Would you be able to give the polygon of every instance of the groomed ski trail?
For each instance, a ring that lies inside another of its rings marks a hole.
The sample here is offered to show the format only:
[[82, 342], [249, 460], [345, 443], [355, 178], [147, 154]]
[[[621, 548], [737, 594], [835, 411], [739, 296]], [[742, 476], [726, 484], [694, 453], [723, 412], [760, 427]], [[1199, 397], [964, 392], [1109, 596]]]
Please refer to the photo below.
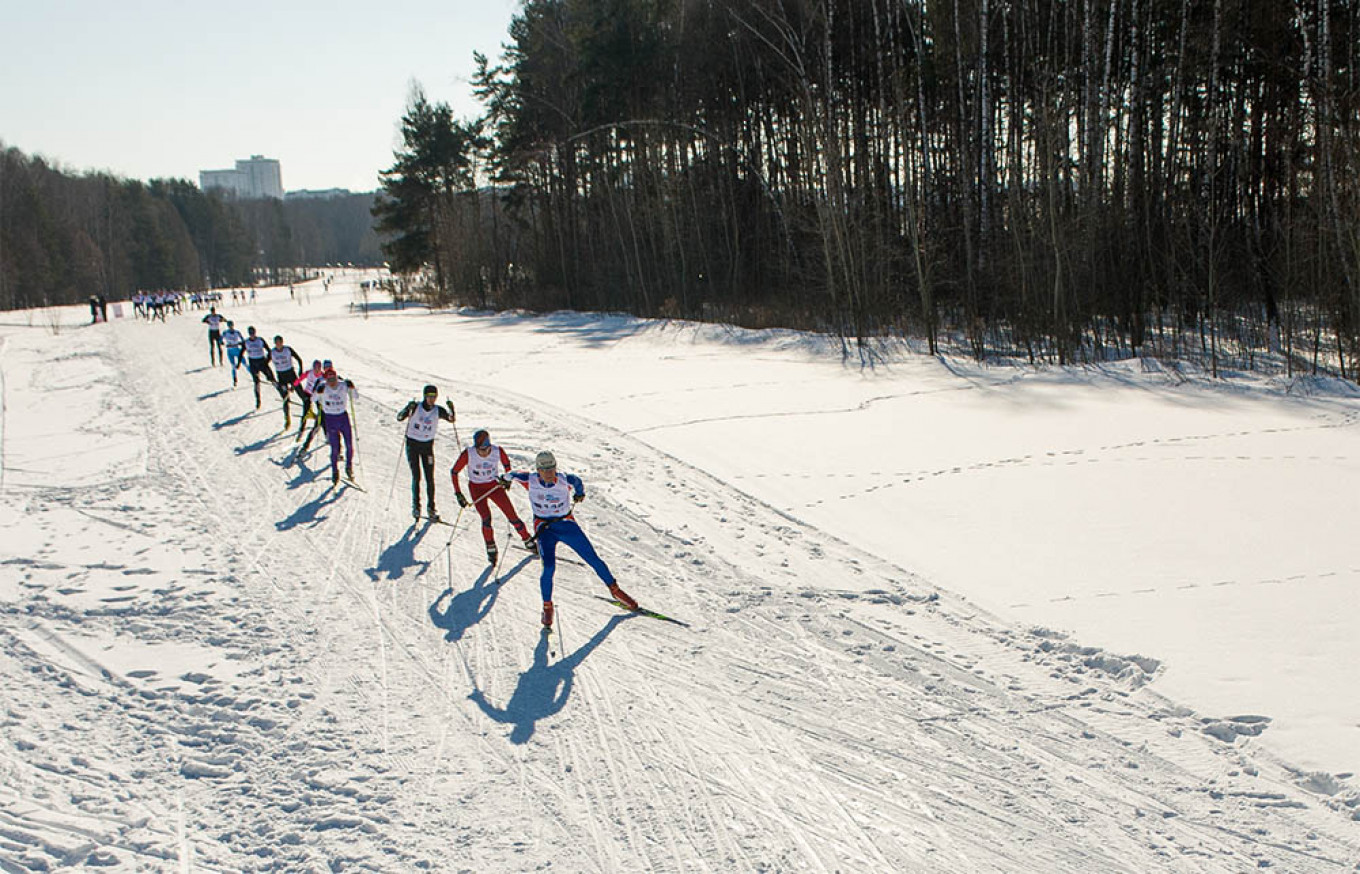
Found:
[[[644, 605], [687, 620], [689, 629], [627, 615], [596, 599], [606, 591], [584, 566], [559, 564], [557, 657], [539, 652], [537, 562], [510, 564], [485, 616], [446, 617], [456, 636], [432, 621], [432, 608], [476, 586], [487, 570], [477, 524], [463, 524], [446, 552], [439, 526], [412, 526], [402, 500], [385, 512], [390, 456], [401, 441], [393, 397], [419, 371], [359, 347], [344, 320], [289, 324], [290, 310], [277, 306], [278, 329], [311, 357], [353, 356], [342, 372], [360, 384], [355, 411], [370, 492], [330, 488], [324, 444], [287, 472], [288, 441], [269, 440], [282, 413], [232, 420], [253, 404], [248, 387], [220, 392], [229, 370], [200, 368], [201, 332], [182, 318], [158, 326], [118, 322], [108, 356], [142, 409], [154, 464], [150, 476], [187, 532], [207, 540], [221, 562], [227, 591], [178, 633], [247, 653], [252, 675], [235, 678], [228, 705], [183, 695], [146, 701], [117, 686], [99, 692], [131, 721], [208, 720], [248, 699], [269, 707], [268, 727], [245, 725], [232, 736], [190, 732], [192, 757], [158, 741], [164, 755], [198, 763], [191, 783], [168, 774], [136, 784], [166, 817], [181, 797], [195, 861], [224, 870], [332, 865], [518, 872], [551, 864], [564, 870], [1154, 871], [1347, 870], [1360, 859], [1353, 823], [1295, 786], [1278, 762], [1204, 736], [1199, 718], [1150, 692], [1144, 664], [1005, 625], [971, 606], [588, 418], [467, 381], [458, 382], [459, 422], [484, 422], [519, 461], [550, 445], [586, 480], [589, 499], [576, 513], [623, 586]], [[455, 447], [445, 437], [436, 449], [443, 501]], [[132, 758], [134, 743], [109, 730], [107, 756]], [[153, 615], [119, 634], [165, 634]], [[40, 660], [19, 646], [12, 659]]]

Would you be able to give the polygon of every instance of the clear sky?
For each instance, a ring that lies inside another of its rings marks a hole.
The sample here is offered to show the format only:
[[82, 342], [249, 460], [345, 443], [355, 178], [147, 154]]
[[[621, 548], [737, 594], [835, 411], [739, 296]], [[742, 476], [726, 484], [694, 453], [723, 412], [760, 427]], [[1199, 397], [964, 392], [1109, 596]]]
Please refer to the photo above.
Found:
[[280, 160], [285, 190], [339, 187], [367, 191], [377, 187], [377, 172], [391, 164], [399, 123], [412, 80], [420, 82], [431, 99], [448, 102], [460, 118], [481, 114], [468, 86], [474, 50], [497, 59], [520, 0], [250, 0], [212, 4], [196, 0], [4, 0], [0, 20], [0, 140], [29, 154], [39, 154], [73, 171], [106, 170], [129, 178], [180, 177], [198, 182], [198, 170], [232, 168], [236, 159], [258, 154]]

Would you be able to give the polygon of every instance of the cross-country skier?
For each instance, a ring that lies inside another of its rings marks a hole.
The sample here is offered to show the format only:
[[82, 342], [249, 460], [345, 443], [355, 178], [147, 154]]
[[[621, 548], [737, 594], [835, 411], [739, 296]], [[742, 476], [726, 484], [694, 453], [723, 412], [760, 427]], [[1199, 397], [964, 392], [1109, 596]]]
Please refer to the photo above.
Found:
[[332, 484], [338, 483], [339, 477], [338, 463], [340, 455], [341, 438], [345, 441], [346, 453], [345, 477], [353, 481], [354, 438], [348, 411], [349, 400], [357, 394], [352, 381], [339, 378], [333, 367], [324, 369], [324, 381], [318, 384], [314, 398], [320, 409], [322, 420], [331, 451], [331, 462]]
[[285, 420], [284, 429], [291, 427], [290, 408], [292, 387], [297, 378], [297, 371], [292, 364], [296, 360], [299, 370], [304, 362], [291, 346], [285, 346], [282, 335], [277, 335], [273, 338], [274, 344], [269, 353], [275, 376], [275, 386], [282, 401]]
[[[462, 452], [450, 471], [459, 507], [474, 504], [481, 519], [482, 533], [490, 563], [496, 563], [497, 552], [489, 503], [495, 502], [519, 535], [526, 549], [534, 549], [534, 539], [518, 516], [508, 496], [498, 481], [499, 473], [513, 469], [510, 460], [503, 448], [493, 445], [488, 430], [480, 429], [473, 434], [473, 444]], [[465, 467], [468, 472], [470, 500], [462, 492], [458, 475]]]
[[423, 399], [419, 402], [412, 400], [397, 414], [397, 422], [406, 421], [405, 450], [412, 477], [412, 516], [418, 519], [420, 504], [420, 482], [422, 471], [426, 482], [428, 515], [432, 521], [439, 521], [435, 498], [434, 461], [434, 442], [440, 418], [453, 423], [456, 417], [455, 408], [450, 399], [444, 407], [438, 406], [438, 388], [433, 385], [426, 385], [423, 390]]
[[257, 336], [255, 327], [251, 326], [247, 330], [247, 337], [244, 344], [248, 367], [253, 383], [255, 402], [255, 409], [259, 409], [261, 404], [260, 389], [260, 377], [261, 373], [272, 384], [277, 383], [269, 366], [269, 348], [263, 338]]
[[[293, 388], [301, 400], [303, 408], [300, 420], [300, 427], [294, 442], [301, 441], [309, 416], [313, 416], [313, 408], [312, 397], [315, 392], [316, 386], [324, 380], [324, 366], [322, 360], [314, 360], [310, 369], [302, 374], [293, 384]], [[319, 413], [315, 417], [319, 420]]]
[[210, 366], [220, 366], [223, 362], [223, 344], [221, 332], [221, 327], [225, 320], [223, 316], [216, 312], [215, 307], [211, 307], [209, 313], [201, 321], [208, 325], [208, 342], [210, 353]]
[[237, 369], [242, 364], [245, 338], [239, 331], [234, 328], [234, 321], [227, 320], [227, 329], [221, 337], [226, 349], [228, 360], [232, 368], [232, 377], [233, 387], [237, 386]]
[[568, 473], [558, 474], [555, 458], [551, 451], [542, 451], [535, 457], [535, 472], [509, 471], [500, 482], [507, 489], [511, 482], [518, 482], [527, 488], [534, 515], [535, 533], [542, 562], [540, 586], [543, 603], [542, 625], [551, 629], [554, 613], [552, 593], [556, 546], [560, 542], [572, 548], [597, 574], [606, 585], [614, 599], [631, 610], [638, 610], [638, 603], [620, 588], [606, 564], [598, 555], [572, 515], [573, 505], [585, 499], [584, 484], [579, 477]]

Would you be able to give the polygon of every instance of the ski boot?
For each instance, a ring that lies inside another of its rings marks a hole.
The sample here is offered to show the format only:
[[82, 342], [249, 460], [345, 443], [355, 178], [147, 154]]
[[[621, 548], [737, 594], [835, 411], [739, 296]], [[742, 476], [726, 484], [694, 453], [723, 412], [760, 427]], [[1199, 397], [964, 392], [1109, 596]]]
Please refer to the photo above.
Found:
[[346, 479], [353, 481], [354, 479], [353, 469], [351, 465], [347, 464], [345, 468], [345, 475]]
[[413, 519], [420, 519], [419, 507], [419, 503], [413, 503], [411, 511]]
[[635, 611], [639, 609], [639, 604], [616, 584], [610, 584], [608, 588], [611, 595], [615, 600], [630, 610]]
[[550, 630], [553, 624], [554, 612], [553, 602], [548, 601], [543, 603], [542, 624], [545, 630]]
[[437, 523], [441, 521], [435, 505], [431, 503], [431, 504], [427, 506], [427, 514], [431, 523]]
[[530, 535], [522, 540], [522, 547], [529, 552], [537, 552], [537, 544], [535, 536]]
[[337, 470], [332, 470], [332, 477], [331, 481], [333, 486], [338, 485], [339, 479], [339, 474]]
[[487, 543], [487, 557], [490, 564], [496, 564], [498, 556], [498, 551], [495, 543]]

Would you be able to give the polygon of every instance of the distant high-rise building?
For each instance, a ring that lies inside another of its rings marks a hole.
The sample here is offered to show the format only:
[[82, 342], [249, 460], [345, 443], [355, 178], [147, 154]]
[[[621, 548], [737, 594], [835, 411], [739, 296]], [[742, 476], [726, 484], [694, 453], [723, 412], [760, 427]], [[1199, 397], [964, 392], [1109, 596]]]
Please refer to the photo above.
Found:
[[283, 193], [279, 160], [266, 158], [261, 155], [253, 155], [250, 159], [236, 160], [234, 170], [206, 170], [200, 172], [200, 187], [205, 191], [213, 188], [227, 190], [239, 197], [256, 199], [267, 198], [283, 199]]

